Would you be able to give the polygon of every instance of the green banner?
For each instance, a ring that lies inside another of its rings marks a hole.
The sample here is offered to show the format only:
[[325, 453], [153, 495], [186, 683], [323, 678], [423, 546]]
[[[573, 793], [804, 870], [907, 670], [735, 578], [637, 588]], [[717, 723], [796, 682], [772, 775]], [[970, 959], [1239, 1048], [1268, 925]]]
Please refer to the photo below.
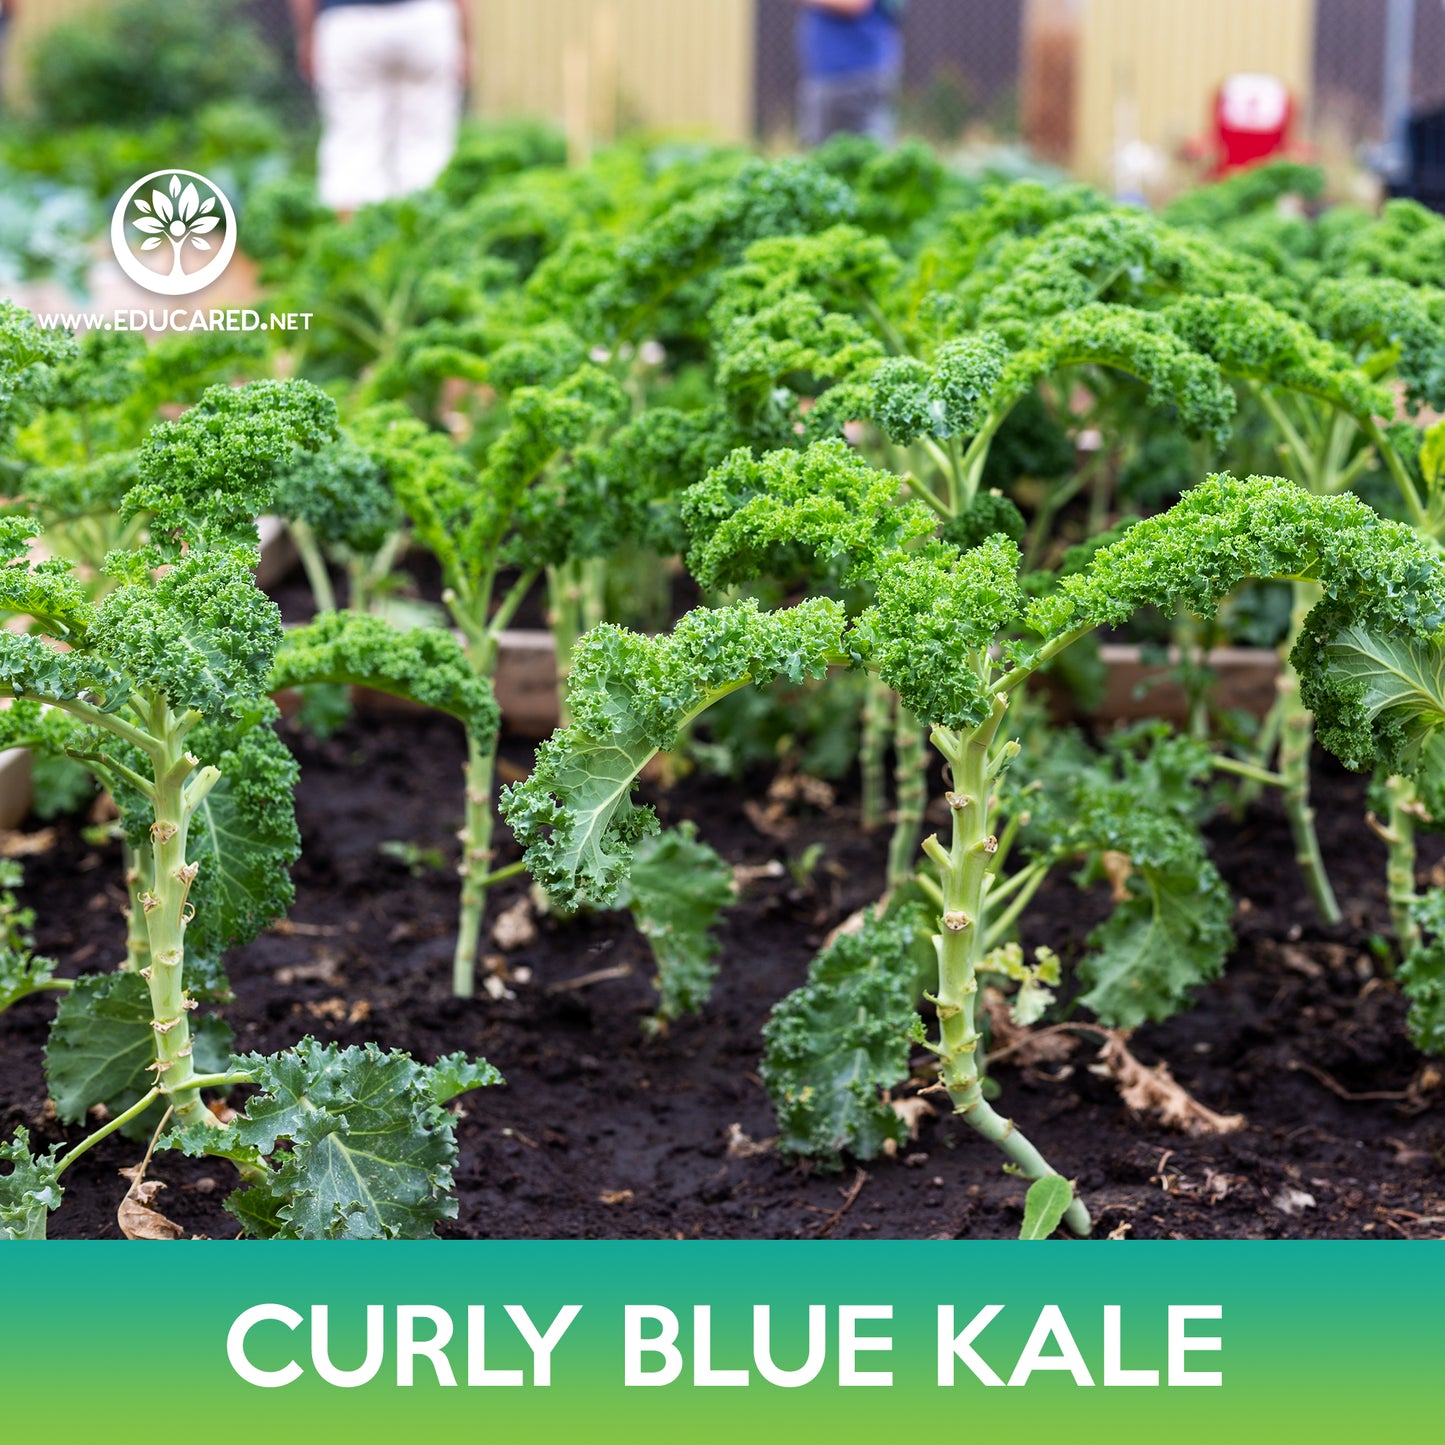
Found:
[[1038, 1246], [967, 1242], [847, 1243], [432, 1242], [408, 1244], [41, 1244], [4, 1250], [5, 1441], [88, 1439], [130, 1442], [247, 1435], [393, 1442], [434, 1430], [452, 1441], [784, 1442], [879, 1438], [963, 1440], [984, 1429], [1013, 1440], [1045, 1427], [1061, 1442], [1355, 1442], [1403, 1431], [1423, 1440], [1438, 1431], [1445, 1399], [1436, 1316], [1445, 1281], [1445, 1250], [1435, 1243], [1140, 1243]]

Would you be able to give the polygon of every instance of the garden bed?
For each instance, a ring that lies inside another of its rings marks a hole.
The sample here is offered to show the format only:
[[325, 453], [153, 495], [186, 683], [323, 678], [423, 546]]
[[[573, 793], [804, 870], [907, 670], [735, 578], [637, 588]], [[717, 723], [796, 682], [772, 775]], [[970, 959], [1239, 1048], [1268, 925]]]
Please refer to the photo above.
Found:
[[[491, 1058], [510, 1086], [467, 1095], [459, 1125], [458, 1218], [440, 1230], [451, 1237], [1013, 1237], [1025, 1192], [987, 1144], [945, 1118], [929, 1118], [897, 1155], [829, 1175], [797, 1169], [759, 1146], [775, 1132], [770, 1104], [757, 1081], [761, 1027], [772, 1004], [799, 982], [827, 931], [869, 899], [888, 842], [858, 833], [846, 794], [833, 812], [802, 810], [784, 840], [760, 835], [740, 806], [765, 789], [694, 777], [658, 799], [664, 821], [696, 818], [702, 835], [750, 878], [723, 925], [722, 975], [708, 1011], [650, 1040], [640, 1026], [653, 1001], [646, 945], [621, 915], [541, 922], [536, 942], [505, 956], [510, 970], [531, 970], [506, 999], [454, 1000], [448, 977], [457, 898], [451, 869], [398, 862], [377, 852], [387, 838], [456, 856], [451, 808], [463, 755], [460, 732], [436, 718], [370, 718], [323, 744], [292, 734], [303, 768], [297, 804], [305, 844], [291, 919], [232, 957], [237, 1000], [225, 1010], [240, 1051], [285, 1049], [303, 1032], [355, 1044], [371, 1038], [426, 1059], [459, 1048]], [[1382, 846], [1363, 827], [1363, 782], [1321, 759], [1316, 790], [1323, 845], [1347, 920], [1335, 930], [1318, 927], [1294, 875], [1284, 816], [1270, 799], [1237, 827], [1211, 828], [1215, 859], [1238, 899], [1238, 947], [1224, 977], [1178, 1018], [1133, 1036], [1142, 1061], [1167, 1060], [1179, 1081], [1212, 1109], [1246, 1115], [1244, 1130], [1201, 1140], [1129, 1114], [1110, 1081], [1090, 1073], [1095, 1048], [1083, 1040], [1068, 1059], [1027, 1069], [1001, 1064], [1002, 1108], [1029, 1120], [1032, 1137], [1065, 1174], [1075, 1175], [1095, 1211], [1098, 1233], [1135, 1237], [1393, 1237], [1437, 1234], [1445, 1203], [1439, 1168], [1444, 1091], [1403, 1034], [1404, 1003], [1372, 959], [1370, 937], [1387, 929]], [[111, 968], [122, 947], [118, 856], [84, 842], [78, 822], [61, 821], [49, 851], [28, 859], [24, 900], [37, 909], [40, 950], [60, 958], [63, 973]], [[32, 998], [0, 1018], [0, 1134], [26, 1124], [45, 1142], [60, 1137], [43, 1099], [42, 1050], [52, 1004]], [[54, 1237], [117, 1237], [114, 1213], [136, 1147], [110, 1138], [74, 1165]], [[189, 1230], [215, 1237], [237, 1232], [220, 1203], [232, 1182], [227, 1165], [166, 1155], [151, 1171], [170, 1186], [157, 1203]], [[1060, 880], [1042, 892], [1024, 940], [1074, 951], [1108, 905]], [[827, 851], [805, 880], [784, 866], [817, 840]], [[524, 879], [496, 888], [489, 919], [525, 896]], [[531, 759], [520, 741], [502, 752], [512, 776]], [[1439, 865], [1440, 844], [1429, 839], [1424, 867]]]

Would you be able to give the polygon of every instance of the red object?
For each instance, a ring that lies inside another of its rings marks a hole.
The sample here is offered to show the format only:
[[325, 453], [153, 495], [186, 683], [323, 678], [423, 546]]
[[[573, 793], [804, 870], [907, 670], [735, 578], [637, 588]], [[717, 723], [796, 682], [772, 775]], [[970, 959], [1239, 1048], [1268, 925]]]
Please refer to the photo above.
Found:
[[1214, 175], [1221, 176], [1282, 154], [1286, 149], [1295, 114], [1294, 100], [1285, 84], [1273, 75], [1245, 72], [1229, 76], [1221, 85], [1216, 97], [1214, 113], [1215, 148], [1216, 154]]

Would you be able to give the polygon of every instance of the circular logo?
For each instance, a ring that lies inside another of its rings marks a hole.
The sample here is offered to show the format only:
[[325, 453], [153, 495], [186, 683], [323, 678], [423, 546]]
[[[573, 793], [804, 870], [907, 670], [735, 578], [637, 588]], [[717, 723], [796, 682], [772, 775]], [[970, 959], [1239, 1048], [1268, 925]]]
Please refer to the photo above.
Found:
[[235, 214], [226, 196], [202, 174], [180, 169], [168, 169], [149, 174], [131, 185], [117, 204], [111, 222], [111, 244], [118, 263], [130, 280], [160, 295], [179, 296], [196, 292], [221, 276], [234, 254], [237, 240]]

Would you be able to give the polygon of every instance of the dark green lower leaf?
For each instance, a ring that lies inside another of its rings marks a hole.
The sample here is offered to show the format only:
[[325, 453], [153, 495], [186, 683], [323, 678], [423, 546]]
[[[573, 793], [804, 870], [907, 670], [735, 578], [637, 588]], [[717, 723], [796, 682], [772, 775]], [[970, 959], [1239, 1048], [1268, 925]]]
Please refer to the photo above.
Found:
[[[46, 1078], [59, 1118], [70, 1124], [82, 1122], [91, 1108], [101, 1104], [112, 1116], [130, 1107], [154, 1085], [154, 1074], [148, 1067], [155, 1057], [151, 1002], [145, 982], [135, 972], [81, 977], [63, 998], [53, 1021], [45, 1051]], [[195, 1067], [200, 1073], [221, 1072], [229, 1055], [230, 1029], [220, 1018], [191, 1017]], [[129, 1138], [145, 1138], [155, 1129], [163, 1110], [159, 1102], [123, 1128]]]
[[765, 1050], [760, 1072], [778, 1116], [781, 1151], [820, 1160], [827, 1168], [844, 1149], [862, 1160], [876, 1156], [888, 1141], [900, 1142], [907, 1134], [903, 1121], [880, 1094], [906, 1080], [912, 1039], [918, 1025], [916, 1003], [926, 978], [936, 966], [929, 922], [924, 910], [911, 908], [881, 920], [870, 915], [858, 931], [842, 935], [811, 963], [805, 984], [777, 1004], [764, 1030]]
[[0, 1014], [21, 999], [44, 989], [54, 977], [55, 963], [51, 960], [32, 955], [28, 950], [3, 947], [0, 951]]
[[62, 1189], [58, 1182], [57, 1146], [53, 1146], [46, 1154], [38, 1156], [31, 1154], [28, 1131], [17, 1127], [11, 1143], [0, 1143], [0, 1241], [45, 1239], [47, 1217], [61, 1203]]
[[1445, 1054], [1445, 889], [1431, 889], [1414, 907], [1415, 919], [1422, 932], [1421, 941], [1401, 964], [1397, 980], [1410, 1003], [1407, 1025], [1411, 1038], [1422, 1051], [1432, 1054]]
[[658, 1008], [656, 1018], [659, 1024], [701, 1010], [711, 993], [721, 946], [712, 931], [723, 908], [734, 900], [731, 870], [712, 848], [697, 840], [695, 826], [685, 821], [680, 827], [643, 838], [637, 847], [631, 872], [619, 889], [618, 903], [630, 909], [638, 928], [647, 940], [657, 966]]
[[437, 1102], [499, 1077], [489, 1066], [452, 1055], [431, 1069], [396, 1051], [320, 1044], [309, 1037], [290, 1050], [275, 1056], [252, 1055], [232, 1061], [235, 1070], [247, 1073], [261, 1089], [215, 1147], [224, 1151], [237, 1145], [269, 1158], [267, 1179], [234, 1195], [228, 1206], [249, 1232], [271, 1237], [316, 1239], [417, 1238], [429, 1236], [438, 1220], [455, 1216], [451, 1170], [456, 1154], [452, 1116]]

